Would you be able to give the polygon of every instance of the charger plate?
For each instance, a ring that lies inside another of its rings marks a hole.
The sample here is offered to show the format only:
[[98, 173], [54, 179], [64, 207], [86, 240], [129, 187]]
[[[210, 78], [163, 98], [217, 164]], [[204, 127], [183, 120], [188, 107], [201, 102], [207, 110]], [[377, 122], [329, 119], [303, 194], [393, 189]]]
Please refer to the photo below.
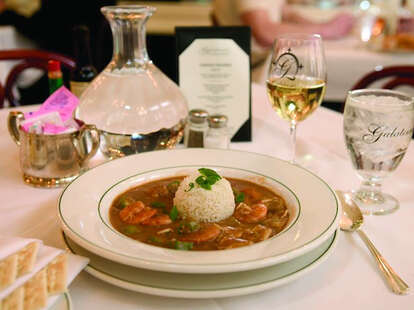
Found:
[[289, 261], [272, 266], [254, 270], [231, 273], [215, 274], [190, 274], [170, 273], [141, 269], [112, 262], [96, 255], [81, 247], [64, 235], [64, 242], [72, 253], [88, 257], [90, 261], [85, 270], [93, 276], [111, 284], [133, 291], [154, 295], [179, 298], [212, 298], [236, 296], [254, 293], [277, 287], [298, 279], [315, 268], [323, 262], [332, 254], [337, 242], [338, 232], [336, 232], [319, 246], [303, 255]]
[[[228, 150], [198, 149], [183, 149], [143, 153], [107, 162], [86, 172], [73, 181], [63, 190], [58, 203], [58, 213], [64, 232], [75, 242], [86, 249], [102, 257], [120, 263], [146, 269], [182, 273], [221, 273], [255, 269], [273, 265], [298, 257], [317, 247], [332, 236], [338, 225], [340, 211], [338, 201], [333, 190], [321, 179], [306, 169], [272, 157], [254, 153]], [[149, 181], [176, 175], [184, 175], [201, 167], [208, 167], [216, 170], [225, 177], [235, 177], [247, 179], [261, 184], [270, 188], [284, 197], [287, 202], [291, 217], [287, 228], [275, 237], [253, 245], [236, 249], [216, 251], [179, 251], [152, 246], [131, 239], [113, 229], [109, 220], [108, 210], [113, 199], [119, 194], [130, 188]]]

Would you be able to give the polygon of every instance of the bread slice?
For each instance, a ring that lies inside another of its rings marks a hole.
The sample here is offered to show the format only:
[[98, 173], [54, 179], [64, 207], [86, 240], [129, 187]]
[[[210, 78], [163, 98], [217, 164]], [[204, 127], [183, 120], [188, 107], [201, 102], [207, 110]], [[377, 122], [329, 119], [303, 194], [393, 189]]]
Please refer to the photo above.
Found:
[[0, 310], [24, 310], [24, 287], [22, 286], [13, 291], [10, 295], [3, 300], [3, 302], [0, 301]]
[[0, 290], [10, 285], [15, 281], [17, 277], [21, 276], [31, 271], [35, 263], [41, 241], [33, 239], [26, 239], [14, 237], [0, 237]]
[[47, 267], [47, 286], [48, 294], [50, 295], [62, 293], [66, 290], [67, 276], [67, 255], [64, 253], [56, 257]]
[[37, 310], [42, 308], [46, 306], [47, 302], [48, 295], [47, 290], [47, 273], [46, 269], [42, 269], [44, 270], [39, 271], [35, 276], [25, 283], [24, 288], [24, 310]]
[[[67, 273], [66, 268], [66, 253], [59, 249], [43, 246], [40, 251], [39, 256], [31, 272], [25, 274], [17, 278], [15, 282], [0, 291], [0, 310], [10, 310], [19, 309], [13, 305], [23, 305], [24, 310], [36, 310], [46, 306], [49, 293], [48, 288], [54, 293], [61, 292], [66, 289], [66, 277]], [[16, 292], [23, 287], [23, 297]], [[50, 285], [48, 282], [50, 278]]]
[[31, 243], [30, 243], [21, 250], [18, 253], [18, 265], [17, 276], [20, 276], [31, 271], [32, 270], [35, 263], [39, 247], [39, 243], [37, 242], [33, 242]]
[[18, 254], [13, 254], [6, 258], [1, 261], [0, 262], [0, 289], [9, 285], [13, 283], [15, 280], [17, 276], [18, 270]]

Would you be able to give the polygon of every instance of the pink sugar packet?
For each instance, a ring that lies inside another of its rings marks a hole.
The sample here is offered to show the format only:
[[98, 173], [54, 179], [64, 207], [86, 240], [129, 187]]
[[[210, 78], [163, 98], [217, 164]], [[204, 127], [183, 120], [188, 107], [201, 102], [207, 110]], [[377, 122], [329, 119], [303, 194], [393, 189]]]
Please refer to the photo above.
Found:
[[[53, 134], [57, 134], [67, 130], [66, 126], [62, 125], [71, 120], [73, 116], [73, 112], [79, 103], [79, 99], [66, 88], [67, 87], [62, 86], [51, 95], [41, 106], [37, 111], [25, 113], [25, 121], [23, 127], [25, 131], [29, 131], [30, 127], [34, 122], [36, 120], [42, 119], [46, 114], [50, 114], [54, 112], [58, 112], [61, 122], [56, 121], [50, 122], [52, 123], [46, 122], [42, 125], [54, 125], [52, 126], [47, 126], [44, 129], [44, 133]], [[33, 118], [33, 122], [29, 121]], [[51, 130], [50, 132], [45, 130]]]
[[64, 123], [63, 123], [59, 113], [56, 111], [46, 113], [37, 115], [32, 115], [32, 117], [21, 122], [21, 125], [26, 132], [30, 132], [30, 130], [33, 126], [35, 124], [41, 125], [44, 124], [51, 124], [59, 126], [64, 126]]
[[66, 88], [67, 87], [62, 86], [51, 95], [41, 106], [37, 111], [25, 113], [25, 119], [27, 120], [33, 117], [48, 113], [54, 111], [58, 111], [63, 122], [71, 118], [72, 118], [73, 112], [79, 103], [79, 99]]

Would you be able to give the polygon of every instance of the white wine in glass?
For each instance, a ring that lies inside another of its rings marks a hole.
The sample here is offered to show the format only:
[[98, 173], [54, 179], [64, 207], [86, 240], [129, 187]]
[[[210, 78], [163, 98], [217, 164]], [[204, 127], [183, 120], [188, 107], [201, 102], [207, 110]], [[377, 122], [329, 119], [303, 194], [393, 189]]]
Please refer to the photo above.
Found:
[[322, 41], [319, 35], [295, 34], [288, 34], [276, 38], [273, 46], [272, 59], [269, 69], [268, 78], [266, 83], [269, 100], [273, 108], [280, 117], [290, 122], [290, 132], [292, 143], [292, 151], [291, 162], [295, 162], [296, 127], [298, 122], [303, 120], [313, 112], [321, 103], [325, 93], [326, 81], [326, 67]]

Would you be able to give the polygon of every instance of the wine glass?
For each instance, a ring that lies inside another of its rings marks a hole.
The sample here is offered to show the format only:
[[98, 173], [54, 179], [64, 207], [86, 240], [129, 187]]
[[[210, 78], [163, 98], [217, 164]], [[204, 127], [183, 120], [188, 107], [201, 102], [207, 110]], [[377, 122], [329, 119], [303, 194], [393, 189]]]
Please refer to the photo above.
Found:
[[321, 36], [315, 34], [285, 34], [277, 37], [273, 45], [271, 62], [269, 67], [268, 78], [266, 82], [268, 97], [273, 108], [281, 118], [290, 122], [290, 130], [292, 154], [290, 159], [292, 163], [295, 163], [296, 131], [297, 123], [303, 120], [313, 112], [320, 104], [325, 93], [326, 79], [326, 66], [324, 53]]
[[378, 215], [385, 214], [395, 211], [399, 206], [398, 200], [390, 195], [382, 193], [381, 185], [384, 178], [397, 168], [404, 156], [412, 137], [414, 122], [414, 99], [400, 92], [381, 89], [363, 89], [349, 92], [345, 106], [344, 115], [344, 133], [346, 145], [354, 168], [362, 181], [361, 188], [353, 193], [353, 198], [365, 214], [374, 214]]

